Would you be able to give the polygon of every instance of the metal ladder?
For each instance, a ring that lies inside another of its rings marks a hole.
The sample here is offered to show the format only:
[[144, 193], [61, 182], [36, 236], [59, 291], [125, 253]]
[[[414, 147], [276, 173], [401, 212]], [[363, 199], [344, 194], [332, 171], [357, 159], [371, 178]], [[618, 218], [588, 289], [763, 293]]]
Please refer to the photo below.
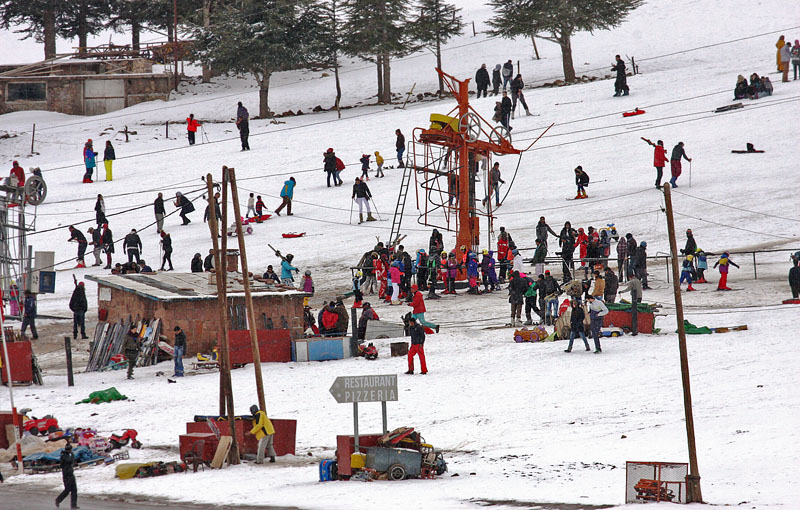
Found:
[[413, 168], [411, 164], [406, 164], [403, 169], [403, 174], [397, 202], [392, 223], [391, 232], [389, 240], [389, 246], [395, 243], [399, 237], [401, 224], [409, 186], [410, 184], [410, 179]]

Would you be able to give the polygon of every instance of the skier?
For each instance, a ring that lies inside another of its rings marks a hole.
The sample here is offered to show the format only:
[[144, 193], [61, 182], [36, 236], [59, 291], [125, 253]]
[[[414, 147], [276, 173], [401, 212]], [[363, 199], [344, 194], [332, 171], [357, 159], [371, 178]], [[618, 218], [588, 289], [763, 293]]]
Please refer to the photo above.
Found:
[[497, 63], [492, 73], [492, 84], [493, 88], [492, 93], [493, 96], [497, 96], [499, 93], [499, 88], [502, 82], [501, 73], [501, 65]]
[[656, 168], [657, 174], [655, 184], [656, 189], [661, 187], [661, 180], [663, 176], [663, 170], [667, 162], [666, 149], [664, 148], [664, 144], [662, 140], [658, 140], [655, 144], [650, 140], [642, 137], [642, 139], [654, 148], [654, 167]]
[[361, 179], [364, 180], [369, 181], [369, 172], [370, 156], [367, 154], [363, 154], [359, 161], [361, 162], [362, 166], [362, 170]]
[[287, 209], [287, 216], [292, 215], [292, 208], [293, 190], [296, 184], [296, 181], [294, 177], [290, 177], [289, 180], [285, 181], [280, 193], [280, 197], [282, 197], [282, 202], [280, 206], [274, 211], [276, 215], [280, 216], [280, 212], [285, 206]]
[[314, 285], [310, 270], [306, 270], [301, 280], [300, 287], [302, 291], [311, 295], [304, 297], [303, 303], [304, 307], [308, 305], [310, 298], [314, 295], [315, 291]]
[[527, 280], [520, 275], [519, 271], [516, 270], [511, 272], [508, 290], [509, 297], [508, 301], [511, 305], [511, 326], [515, 327], [522, 322], [521, 320], [522, 306], [524, 301], [523, 297], [528, 287]]
[[180, 192], [176, 192], [174, 206], [180, 209], [179, 215], [183, 221], [182, 225], [187, 225], [191, 222], [187, 215], [195, 210], [194, 206], [191, 201]]
[[127, 362], [127, 379], [132, 380], [140, 349], [140, 338], [138, 329], [136, 325], [132, 324], [124, 342], [124, 355]]
[[173, 271], [173, 264], [171, 260], [171, 255], [173, 250], [172, 243], [171, 235], [162, 230], [160, 233], [162, 250], [163, 252], [162, 264], [160, 269], [163, 271], [165, 270], [165, 265], [169, 262], [169, 267], [168, 271]]
[[597, 297], [590, 295], [587, 300], [590, 319], [590, 330], [594, 341], [595, 349], [594, 353], [597, 354], [602, 352], [600, 341], [600, 334], [603, 321], [603, 317], [609, 313], [608, 309], [601, 299], [597, 299]]
[[114, 254], [114, 244], [113, 233], [106, 222], [103, 226], [103, 232], [101, 238], [101, 240], [103, 247], [104, 252], [105, 250], [107, 263], [104, 269], [111, 269], [112, 257], [113, 252]]
[[154, 212], [156, 220], [157, 226], [157, 233], [160, 233], [163, 229], [164, 219], [166, 216], [163, 197], [163, 193], [158, 193], [158, 195], [154, 202]]
[[116, 158], [114, 148], [110, 140], [107, 140], [104, 152], [103, 160], [106, 173], [106, 181], [112, 181], [113, 173], [112, 168], [113, 162]]
[[191, 261], [191, 273], [198, 273], [203, 272], [203, 261], [202, 257], [200, 253], [196, 253], [193, 257]]
[[105, 215], [105, 206], [103, 196], [98, 193], [96, 203], [94, 208], [96, 215], [96, 221], [97, 225], [102, 225], [108, 222], [108, 221]]
[[85, 268], [84, 256], [87, 246], [87, 242], [86, 238], [80, 230], [71, 225], [68, 227], [71, 234], [71, 236], [68, 241], [69, 242], [74, 241], [78, 243], [77, 264], [76, 268]]
[[136, 229], [132, 229], [130, 233], [125, 236], [123, 243], [123, 251], [127, 254], [129, 264], [135, 258], [138, 264], [140, 261], [140, 256], [142, 248], [142, 244], [140, 238], [137, 233]]
[[630, 278], [626, 287], [620, 289], [618, 293], [621, 294], [629, 291], [631, 295], [631, 326], [632, 336], [638, 336], [638, 305], [641, 301], [643, 293], [643, 287], [637, 275], [631, 274]]
[[686, 256], [685, 260], [683, 261], [680, 275], [680, 279], [679, 283], [683, 283], [685, 280], [688, 284], [687, 291], [695, 291], [692, 285], [693, 278], [692, 277], [692, 273], [694, 272], [693, 261], [693, 255], [690, 254]]
[[263, 198], [259, 195], [256, 200], [255, 205], [255, 215], [257, 223], [263, 223], [263, 218], [264, 210], [266, 206], [262, 199]]
[[258, 219], [258, 216], [256, 215], [255, 206], [255, 197], [254, 193], [250, 193], [248, 199], [246, 216], [244, 217], [247, 219], [249, 218], [251, 213]]
[[691, 163], [692, 159], [687, 156], [684, 149], [684, 143], [681, 141], [673, 148], [670, 161], [672, 179], [669, 181], [673, 188], [677, 188], [676, 182], [682, 171], [681, 166], [681, 158], [684, 158]]
[[255, 436], [258, 440], [256, 462], [258, 464], [263, 464], [265, 455], [269, 457], [269, 462], [273, 464], [276, 460], [276, 453], [274, 449], [274, 440], [275, 430], [273, 424], [265, 412], [259, 409], [257, 405], [251, 405], [250, 410], [253, 420], [253, 426], [249, 433]]
[[236, 126], [240, 133], [240, 136], [242, 151], [250, 150], [248, 138], [249, 138], [249, 111], [243, 106], [242, 102], [238, 102], [238, 107], [236, 117]]
[[395, 133], [396, 135], [396, 146], [398, 163], [398, 167], [401, 168], [405, 167], [403, 160], [403, 156], [405, 149], [405, 138], [400, 129], [396, 129]]
[[517, 103], [517, 101], [521, 102], [525, 110], [527, 116], [531, 115], [524, 97], [523, 88], [524, 90], [524, 82], [520, 73], [518, 74], [510, 84], [512, 99], [512, 109], [511, 118], [514, 119]]
[[591, 351], [585, 333], [584, 321], [585, 317], [584, 309], [576, 299], [572, 299], [570, 303], [571, 307], [570, 326], [570, 332], [568, 348], [563, 352], [571, 352], [574, 339], [579, 335], [584, 343], [586, 351]]
[[575, 176], [575, 183], [577, 187], [577, 193], [575, 199], [589, 198], [586, 193], [585, 188], [589, 183], [589, 178], [588, 174], [583, 171], [582, 166], [578, 165], [574, 170]]
[[299, 269], [291, 265], [291, 263], [294, 257], [293, 254], [289, 253], [282, 259], [281, 264], [281, 283], [285, 285], [290, 287], [294, 287], [294, 280], [292, 275], [292, 271], [299, 274]]
[[411, 317], [417, 320], [422, 326], [430, 328], [434, 330], [438, 333], [439, 331], [439, 326], [426, 320], [425, 317], [426, 309], [422, 292], [419, 289], [418, 285], [412, 285], [411, 290], [413, 294], [412, 301], [407, 305], [412, 307], [412, 313]]
[[717, 290], [722, 291], [727, 291], [732, 290], [727, 285], [727, 279], [730, 265], [740, 268], [737, 264], [730, 259], [728, 252], [724, 252], [718, 261], [714, 264], [714, 268], [717, 268], [719, 265], [720, 278]]
[[353, 186], [351, 199], [355, 200], [358, 205], [359, 211], [359, 224], [364, 222], [363, 210], [366, 206], [367, 213], [367, 217], [366, 221], [371, 222], [377, 220], [372, 216], [369, 202], [372, 196], [368, 186], [361, 178], [356, 178]]
[[502, 69], [503, 85], [503, 91], [505, 92], [508, 84], [512, 79], [513, 72], [514, 68], [513, 63], [511, 59], [510, 59], [503, 65]]
[[194, 114], [192, 112], [186, 120], [187, 128], [187, 134], [189, 145], [194, 145], [197, 128], [202, 125], [201, 123], [194, 118]]
[[[359, 343], [363, 342], [366, 338], [367, 327], [370, 320], [379, 320], [379, 316], [374, 310], [369, 302], [364, 302], [362, 305], [362, 312], [357, 325], [357, 338]], [[345, 328], [345, 334], [346, 332], [346, 326]]]
[[487, 97], [487, 93], [488, 87], [490, 83], [490, 79], [486, 64], [482, 64], [481, 68], [478, 69], [475, 76], [475, 81], [477, 88], [477, 94], [476, 98], [480, 98], [483, 92], [483, 97]]
[[533, 325], [531, 311], [534, 311], [539, 317], [539, 321], [543, 320], [543, 310], [537, 307], [537, 293], [539, 284], [538, 281], [530, 281], [530, 279], [525, 279], [528, 286], [524, 294], [525, 302], [525, 309], [526, 321], [524, 325]]
[[83, 150], [83, 154], [84, 162], [86, 170], [85, 174], [83, 178], [83, 183], [93, 183], [92, 175], [96, 166], [96, 158], [98, 153], [94, 152], [92, 139], [88, 139], [85, 145]]
[[62, 474], [62, 479], [64, 486], [64, 490], [56, 497], [55, 502], [56, 508], [69, 494], [70, 498], [70, 505], [71, 509], [78, 509], [77, 501], [78, 499], [76, 479], [74, 475], [74, 466], [76, 462], [75, 456], [72, 452], [72, 444], [68, 441], [61, 452], [59, 462]]
[[619, 55], [615, 56], [616, 61], [610, 70], [616, 71], [615, 90], [614, 98], [622, 95], [626, 96], [629, 95], [629, 87], [627, 86], [626, 67], [624, 62]]
[[418, 322], [416, 318], [413, 315], [409, 320], [409, 333], [411, 337], [411, 346], [408, 353], [408, 371], [404, 374], [413, 375], [414, 373], [414, 356], [418, 355], [420, 359], [420, 370], [423, 375], [427, 374], [427, 366], [424, 351], [425, 333], [423, 327]]
[[377, 178], [380, 177], [384, 177], [383, 169], [384, 159], [380, 154], [379, 151], [374, 152], [377, 169], [375, 177]]
[[[507, 92], [504, 89], [502, 99], [500, 105], [500, 121], [501, 125], [507, 129], [509, 133], [512, 129], [509, 123], [509, 119], [513, 109], [511, 100], [508, 96]], [[505, 89], [505, 83], [504, 86]]]
[[69, 307], [73, 314], [73, 339], [77, 339], [78, 331], [80, 328], [81, 338], [84, 339], [88, 339], [85, 329], [85, 315], [88, 309], [88, 304], [85, 292], [84, 281], [76, 284], [69, 303]]

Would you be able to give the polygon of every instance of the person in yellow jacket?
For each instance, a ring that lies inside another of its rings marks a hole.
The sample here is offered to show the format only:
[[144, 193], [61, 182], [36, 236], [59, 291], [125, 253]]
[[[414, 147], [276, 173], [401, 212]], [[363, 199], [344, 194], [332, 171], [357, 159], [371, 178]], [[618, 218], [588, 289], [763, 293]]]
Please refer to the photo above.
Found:
[[781, 60], [781, 50], [786, 43], [785, 40], [785, 36], [781, 35], [775, 46], [776, 46], [777, 50], [776, 57], [777, 68], [778, 72], [783, 72], [783, 66]]
[[374, 154], [377, 167], [376, 176], [374, 177], [384, 177], [384, 173], [383, 172], [382, 167], [384, 163], [384, 158], [380, 155], [379, 151], [375, 151]]
[[253, 436], [254, 434], [258, 440], [257, 455], [257, 464], [264, 464], [265, 450], [271, 464], [275, 462], [276, 453], [273, 446], [275, 430], [272, 423], [264, 411], [259, 410], [258, 406], [252, 404], [250, 411], [254, 418], [254, 425], [250, 432]]

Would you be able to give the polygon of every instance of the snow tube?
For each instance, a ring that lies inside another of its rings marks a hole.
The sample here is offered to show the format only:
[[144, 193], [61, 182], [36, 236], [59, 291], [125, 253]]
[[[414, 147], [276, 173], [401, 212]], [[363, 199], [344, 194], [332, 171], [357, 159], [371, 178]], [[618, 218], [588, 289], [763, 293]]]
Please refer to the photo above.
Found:
[[303, 232], [299, 233], [295, 232], [291, 232], [287, 233], [283, 233], [282, 236], [284, 238], [297, 238], [302, 237], [307, 233]]
[[631, 112], [623, 112], [622, 115], [624, 117], [630, 117], [640, 115], [646, 113], [646, 111], [638, 108]]

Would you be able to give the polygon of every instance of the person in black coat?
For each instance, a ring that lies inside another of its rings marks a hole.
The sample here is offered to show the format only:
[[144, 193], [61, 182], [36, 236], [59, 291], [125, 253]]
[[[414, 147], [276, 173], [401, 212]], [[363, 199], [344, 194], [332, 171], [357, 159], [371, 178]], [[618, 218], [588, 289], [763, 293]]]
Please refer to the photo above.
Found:
[[200, 253], [196, 253], [191, 261], [191, 272], [196, 273], [203, 272], [203, 262], [202, 257]]
[[396, 147], [398, 163], [398, 167], [402, 168], [405, 166], [403, 160], [403, 154], [405, 150], [405, 138], [400, 129], [396, 129], [395, 133], [396, 135]]
[[568, 348], [563, 352], [571, 352], [574, 339], [579, 334], [584, 343], [586, 351], [590, 351], [590, 349], [585, 333], [584, 323], [585, 313], [577, 300], [571, 299], [571, 306], [570, 329], [570, 335]]
[[793, 257], [793, 265], [789, 272], [788, 278], [793, 298], [794, 299], [800, 298], [800, 266], [797, 261]]
[[137, 264], [142, 260], [140, 256], [142, 248], [141, 240], [137, 233], [136, 229], [132, 229], [130, 233], [126, 235], [123, 241], [123, 251], [127, 254], [129, 263], [132, 263], [135, 257]]
[[501, 70], [501, 65], [497, 64], [494, 69], [492, 73], [492, 84], [493, 88], [492, 92], [493, 96], [497, 96], [499, 93], [499, 89], [502, 83]]
[[112, 255], [114, 252], [114, 243], [113, 234], [107, 223], [105, 224], [101, 240], [103, 248], [106, 254], [107, 264], [104, 268], [107, 269], [111, 269], [111, 265]]
[[100, 194], [98, 194], [96, 203], [94, 209], [96, 213], [96, 221], [97, 225], [101, 225], [107, 223], [108, 221], [105, 215], [105, 206], [103, 196]]
[[154, 212], [157, 224], [157, 233], [161, 233], [163, 229], [163, 225], [165, 216], [166, 216], [163, 197], [163, 193], [158, 193], [158, 195], [154, 202]]
[[615, 89], [614, 98], [622, 95], [626, 96], [629, 95], [629, 87], [627, 86], [626, 67], [624, 62], [619, 55], [615, 56], [616, 61], [611, 70], [616, 72]]
[[511, 278], [508, 290], [509, 296], [508, 300], [511, 305], [511, 324], [514, 326], [521, 322], [522, 306], [524, 302], [524, 295], [528, 287], [528, 282], [523, 278], [521, 276], [518, 271], [511, 272]]
[[180, 209], [179, 215], [183, 221], [183, 225], [187, 225], [192, 221], [188, 219], [187, 215], [195, 210], [194, 206], [191, 201], [180, 192], [176, 192], [176, 198], [174, 203], [175, 207]]
[[582, 170], [582, 166], [578, 165], [574, 170], [575, 176], [575, 182], [577, 189], [576, 199], [587, 198], [585, 187], [588, 186], [590, 180], [588, 174]]
[[524, 82], [522, 78], [521, 74], [517, 74], [517, 75], [512, 81], [510, 86], [511, 90], [512, 100], [512, 118], [514, 118], [514, 113], [516, 109], [517, 101], [520, 101], [524, 108], [527, 115], [531, 115], [527, 104], [525, 100], [523, 91], [524, 87]]
[[64, 490], [56, 497], [55, 502], [56, 508], [70, 494], [70, 505], [72, 509], [78, 509], [77, 500], [78, 497], [76, 480], [74, 474], [74, 466], [76, 461], [72, 449], [72, 444], [68, 442], [63, 449], [60, 456], [60, 466], [62, 473], [62, 478], [64, 486]]
[[418, 322], [415, 316], [409, 317], [409, 332], [411, 339], [411, 346], [408, 353], [408, 370], [405, 374], [413, 375], [414, 371], [414, 356], [418, 355], [420, 359], [421, 374], [428, 374], [424, 350], [425, 335], [424, 328]]
[[86, 339], [88, 338], [85, 331], [85, 315], [88, 309], [88, 304], [85, 292], [85, 287], [83, 282], [81, 282], [76, 285], [71, 297], [69, 305], [70, 310], [73, 312], [73, 339], [76, 339], [78, 334], [78, 330], [80, 327], [81, 338]]
[[210, 249], [208, 254], [205, 258], [203, 262], [203, 270], [206, 272], [211, 272], [214, 268], [214, 264], [215, 262], [213, 249]]
[[249, 111], [243, 106], [242, 102], [238, 102], [236, 125], [240, 133], [240, 136], [242, 151], [250, 150], [249, 141]]
[[475, 76], [475, 80], [477, 88], [477, 98], [481, 98], [481, 93], [483, 93], [483, 97], [487, 97], [488, 87], [490, 83], [490, 79], [486, 64], [482, 64], [481, 68], [478, 69]]
[[334, 187], [339, 185], [335, 174], [336, 174], [337, 165], [336, 156], [333, 148], [329, 148], [323, 155], [324, 170], [327, 174], [327, 187], [331, 187], [330, 181], [332, 176], [334, 180]]
[[509, 124], [509, 120], [512, 110], [512, 102], [508, 95], [504, 89], [503, 93], [503, 97], [501, 103], [501, 108], [500, 123], [510, 132], [512, 128]]
[[161, 242], [163, 253], [161, 268], [162, 271], [165, 270], [165, 265], [169, 262], [169, 271], [172, 271], [174, 268], [171, 260], [171, 256], [173, 249], [172, 244], [172, 240], [170, 234], [166, 233], [165, 231], [161, 231], [160, 234], [161, 238]]
[[68, 241], [74, 241], [78, 243], [77, 261], [78, 263], [77, 267], [81, 268], [85, 266], [84, 258], [85, 252], [87, 248], [88, 243], [86, 238], [81, 231], [73, 226], [69, 226], [69, 230], [71, 234], [71, 236]]

